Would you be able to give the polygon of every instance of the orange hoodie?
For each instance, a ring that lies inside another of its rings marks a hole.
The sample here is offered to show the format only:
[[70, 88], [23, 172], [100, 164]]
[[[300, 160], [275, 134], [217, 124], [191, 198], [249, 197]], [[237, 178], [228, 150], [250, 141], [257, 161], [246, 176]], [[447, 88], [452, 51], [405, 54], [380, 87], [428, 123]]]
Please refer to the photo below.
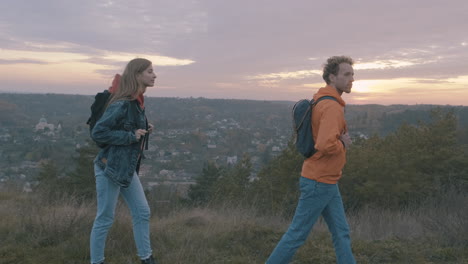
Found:
[[342, 170], [346, 162], [346, 151], [342, 142], [339, 136], [347, 131], [347, 126], [344, 117], [344, 109], [345, 103], [334, 87], [328, 86], [320, 89], [314, 96], [314, 101], [324, 96], [333, 96], [337, 101], [325, 99], [316, 104], [312, 112], [312, 130], [315, 143], [315, 148], [317, 151], [314, 155], [306, 159], [303, 163], [301, 175], [304, 177], [315, 180], [319, 182], [331, 184], [336, 184], [342, 175]]

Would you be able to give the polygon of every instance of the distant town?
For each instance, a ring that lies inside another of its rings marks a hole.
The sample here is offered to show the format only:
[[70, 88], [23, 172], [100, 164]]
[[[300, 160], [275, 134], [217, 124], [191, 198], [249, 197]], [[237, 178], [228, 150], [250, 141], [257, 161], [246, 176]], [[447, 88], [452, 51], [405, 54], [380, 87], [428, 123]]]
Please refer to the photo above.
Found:
[[[169, 186], [182, 193], [193, 183], [207, 162], [213, 162], [221, 166], [233, 166], [246, 155], [250, 159], [252, 166], [251, 180], [255, 180], [257, 172], [284, 149], [292, 138], [291, 108], [294, 102], [277, 102], [242, 100], [230, 100], [195, 98], [148, 98], [146, 102], [146, 113], [150, 123], [155, 124], [155, 131], [150, 135], [149, 148], [145, 153], [145, 158], [139, 173], [145, 188], [149, 189], [164, 185]], [[90, 96], [66, 95], [34, 95], [0, 94], [0, 185], [15, 182], [22, 185], [25, 192], [31, 191], [36, 183], [37, 176], [45, 163], [53, 161], [62, 176], [74, 169], [81, 148], [95, 148], [95, 154], [99, 150], [90, 139], [86, 121], [90, 113], [89, 108], [94, 98]], [[346, 115], [350, 132], [354, 138], [366, 139], [373, 135], [382, 135], [390, 133], [403, 123], [414, 124], [428, 119], [434, 106], [383, 106], [372, 105], [368, 106], [347, 106]], [[461, 126], [466, 129], [468, 121], [468, 107], [446, 107], [444, 109], [451, 109], [458, 114]]]

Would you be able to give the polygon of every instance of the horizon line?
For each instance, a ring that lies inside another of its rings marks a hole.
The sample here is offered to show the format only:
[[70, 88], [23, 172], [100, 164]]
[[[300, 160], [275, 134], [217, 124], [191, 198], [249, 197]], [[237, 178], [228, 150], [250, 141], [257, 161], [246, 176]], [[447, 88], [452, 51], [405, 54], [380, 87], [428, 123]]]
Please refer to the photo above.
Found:
[[[190, 96], [186, 97], [172, 96], [155, 96], [145, 95], [146, 98], [160, 98], [183, 99], [196, 99], [219, 100], [227, 100], [238, 101], [242, 100], [247, 101], [252, 101], [275, 102], [289, 102], [294, 103], [300, 100], [281, 100], [253, 99], [226, 98], [222, 98], [216, 97], [212, 98], [200, 96], [198, 97]], [[4, 91], [0, 91], [0, 94], [7, 94], [30, 95], [62, 95], [67, 96], [65, 95], [72, 96], [95, 96], [97, 93], [91, 94], [62, 93], [46, 92], [41, 93], [39, 92], [20, 92]], [[396, 106], [400, 105], [405, 106], [441, 106], [464, 107], [468, 107], [468, 105], [463, 105], [441, 104], [418, 104], [420, 103], [412, 104], [383, 104], [371, 103], [363, 104], [347, 103], [347, 105], [369, 106], [369, 105], [392, 106]], [[301, 100], [306, 99], [310, 100], [307, 98], [299, 99]]]

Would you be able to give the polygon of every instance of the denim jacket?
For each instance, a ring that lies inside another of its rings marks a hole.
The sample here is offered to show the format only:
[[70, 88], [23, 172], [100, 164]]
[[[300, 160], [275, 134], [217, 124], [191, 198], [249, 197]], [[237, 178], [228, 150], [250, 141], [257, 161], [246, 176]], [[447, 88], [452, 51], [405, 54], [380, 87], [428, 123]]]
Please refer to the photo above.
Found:
[[146, 139], [142, 136], [139, 142], [136, 138], [135, 131], [138, 129], [147, 129], [147, 122], [144, 110], [139, 107], [137, 101], [120, 100], [110, 104], [102, 116], [96, 124], [92, 131], [91, 136], [96, 142], [107, 144], [98, 154], [93, 162], [104, 170], [105, 176], [120, 186], [127, 187], [130, 185], [133, 175], [138, 169], [140, 157], [142, 153], [142, 141]]

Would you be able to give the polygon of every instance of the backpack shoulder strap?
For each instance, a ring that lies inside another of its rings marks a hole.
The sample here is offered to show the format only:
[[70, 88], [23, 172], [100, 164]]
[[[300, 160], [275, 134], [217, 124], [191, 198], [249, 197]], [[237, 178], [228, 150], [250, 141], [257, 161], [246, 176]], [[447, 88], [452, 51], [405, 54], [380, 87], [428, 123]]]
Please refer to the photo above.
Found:
[[314, 106], [319, 103], [319, 102], [323, 100], [328, 99], [335, 101], [337, 101], [337, 99], [331, 96], [325, 96], [321, 97], [316, 101], [313, 103], [313, 107]]
[[332, 100], [338, 102], [337, 99], [331, 96], [324, 96], [322, 97], [321, 97], [315, 101], [312, 100], [311, 103], [310, 108], [313, 109], [320, 101], [325, 100]]

